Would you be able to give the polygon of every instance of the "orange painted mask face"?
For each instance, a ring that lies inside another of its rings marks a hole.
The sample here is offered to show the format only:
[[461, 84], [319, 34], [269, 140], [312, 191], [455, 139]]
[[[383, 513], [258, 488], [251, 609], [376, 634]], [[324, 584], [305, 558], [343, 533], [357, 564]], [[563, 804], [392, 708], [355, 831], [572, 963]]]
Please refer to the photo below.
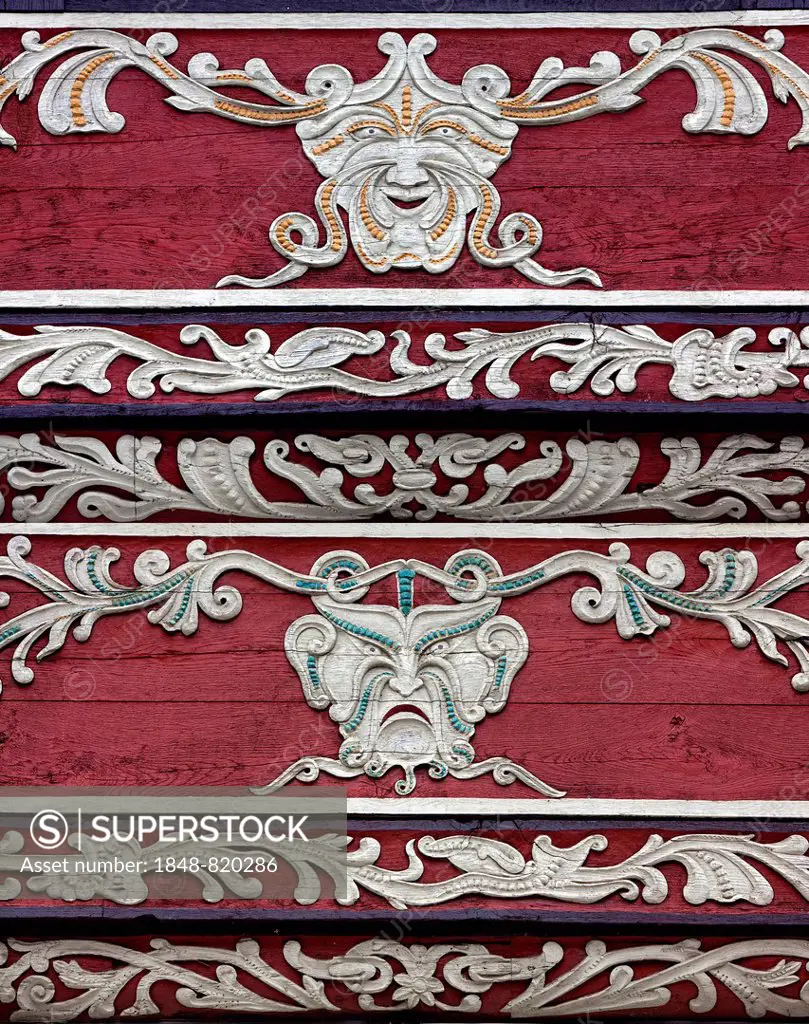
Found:
[[[461, 102], [450, 104], [434, 99], [417, 88], [409, 73], [382, 99], [314, 119], [299, 127], [306, 153], [323, 177], [335, 183], [329, 200], [348, 214], [350, 241], [362, 264], [375, 274], [394, 269], [423, 269], [437, 274], [453, 266], [463, 249], [468, 215], [477, 210], [479, 218], [492, 211], [496, 194], [487, 182], [510, 153], [517, 127]], [[469, 242], [474, 246], [479, 236], [472, 234]]]

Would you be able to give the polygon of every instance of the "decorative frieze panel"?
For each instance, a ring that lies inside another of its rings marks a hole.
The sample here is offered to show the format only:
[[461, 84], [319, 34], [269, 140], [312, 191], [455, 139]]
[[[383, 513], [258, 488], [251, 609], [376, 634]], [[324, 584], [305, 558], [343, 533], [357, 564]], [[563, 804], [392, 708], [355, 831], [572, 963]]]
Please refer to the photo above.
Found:
[[[38, 102], [43, 128], [56, 135], [80, 132], [120, 132], [125, 118], [107, 108], [106, 87], [123, 68], [136, 67], [161, 83], [171, 94], [166, 102], [180, 111], [205, 111], [220, 117], [263, 127], [297, 124], [304, 152], [323, 180], [314, 200], [318, 221], [301, 212], [281, 212], [270, 227], [270, 242], [288, 265], [259, 279], [230, 274], [217, 283], [268, 287], [294, 280], [311, 268], [330, 268], [344, 259], [349, 241], [362, 267], [373, 273], [420, 269], [438, 275], [453, 267], [466, 242], [474, 259], [486, 268], [512, 267], [536, 284], [562, 286], [581, 280], [600, 286], [599, 273], [585, 267], [562, 271], [548, 270], [533, 259], [542, 243], [542, 226], [533, 214], [512, 211], [497, 225], [502, 200], [490, 179], [509, 156], [519, 126], [548, 127], [605, 113], [619, 113], [637, 106], [645, 86], [671, 68], [687, 72], [697, 91], [696, 109], [682, 120], [685, 131], [751, 135], [763, 129], [768, 113], [766, 98], [757, 80], [739, 59], [763, 68], [779, 101], [795, 100], [805, 124], [789, 141], [789, 149], [809, 141], [809, 74], [780, 52], [786, 39], [779, 30], [768, 31], [761, 40], [736, 29], [697, 30], [663, 40], [655, 32], [639, 31], [628, 40], [631, 51], [642, 59], [625, 71], [617, 53], [595, 52], [586, 68], [568, 67], [556, 56], [544, 59], [527, 89], [514, 92], [507, 72], [491, 63], [469, 68], [460, 86], [439, 78], [425, 60], [436, 48], [436, 37], [422, 32], [407, 42], [396, 32], [385, 32], [377, 43], [388, 64], [370, 80], [359, 82], [349, 69], [333, 63], [311, 69], [302, 94], [279, 82], [263, 59], [251, 57], [240, 70], [222, 70], [214, 53], [193, 54], [186, 74], [168, 60], [180, 44], [172, 33], [157, 33], [144, 42], [117, 32], [97, 29], [61, 32], [43, 42], [35, 31], [22, 36], [22, 53], [0, 70], [0, 106], [15, 93], [24, 100], [41, 68], [70, 54], [48, 80]], [[221, 89], [242, 87], [269, 98], [271, 103], [244, 102]], [[0, 128], [0, 144], [16, 147], [16, 139]], [[571, 86], [584, 87], [560, 99], [552, 94]], [[340, 219], [348, 214], [348, 233]]]
[[395, 1014], [418, 1010], [441, 1018], [453, 1014], [539, 1019], [642, 1010], [654, 1017], [697, 1015], [721, 1020], [733, 1016], [805, 1019], [809, 1014], [805, 983], [809, 943], [799, 938], [701, 939], [684, 937], [652, 941], [561, 938], [476, 942], [449, 939], [421, 944], [376, 937], [353, 943], [342, 939], [330, 945], [312, 935], [302, 939], [260, 938], [191, 940], [103, 941], [86, 937], [33, 941], [7, 940], [1, 974], [5, 1020], [35, 1024], [91, 1018], [117, 1020], [184, 1017], [190, 1009], [239, 1016], [314, 1013]]
[[[193, 356], [167, 349], [123, 330], [95, 326], [37, 327], [32, 335], [0, 331], [0, 382], [24, 368], [15, 389], [22, 398], [36, 398], [49, 384], [86, 390], [95, 396], [114, 392], [114, 397], [144, 400], [178, 391], [193, 395], [246, 395], [256, 402], [270, 402], [296, 395], [393, 399], [411, 395], [434, 395], [457, 402], [477, 395], [501, 400], [536, 397], [511, 377], [514, 370], [526, 371], [521, 362], [538, 362], [542, 389], [558, 396], [605, 397], [636, 392], [638, 373], [665, 366], [669, 398], [696, 403], [711, 399], [757, 399], [781, 392], [781, 398], [802, 394], [807, 385], [796, 371], [809, 367], [809, 329], [775, 328], [765, 334], [770, 347], [763, 351], [756, 330], [743, 326], [718, 335], [706, 327], [691, 328], [670, 341], [650, 327], [573, 322], [497, 331], [482, 326], [445, 333], [424, 331], [418, 339], [425, 359], [411, 360], [412, 335], [404, 329], [363, 331], [341, 325], [310, 327], [288, 336], [274, 351], [271, 336], [260, 327], [247, 330], [242, 344], [229, 344], [212, 328], [196, 324], [183, 327], [178, 338], [184, 347], [203, 342], [210, 351]], [[126, 376], [111, 373], [115, 363], [127, 356], [138, 363]], [[567, 369], [553, 370], [561, 362]]]
[[[606, 904], [612, 911], [634, 905], [663, 906], [670, 913], [707, 904], [738, 905], [747, 915], [764, 906], [774, 913], [804, 912], [809, 898], [809, 839], [799, 834], [771, 842], [743, 834], [686, 834], [665, 838], [657, 833], [627, 840], [618, 832], [611, 837], [621, 850], [634, 841], [637, 846], [624, 856], [614, 854], [606, 834], [590, 834], [575, 842], [563, 835], [536, 834], [526, 851], [507, 831], [488, 837], [474, 832], [403, 838], [398, 834], [352, 836], [347, 840], [333, 836], [317, 837], [305, 845], [280, 847], [267, 841], [225, 844], [200, 849], [200, 844], [160, 842], [144, 847], [135, 840], [102, 842], [85, 835], [68, 871], [43, 870], [39, 856], [20, 832], [6, 832], [0, 843], [0, 900], [34, 906], [43, 911], [52, 903], [77, 904], [104, 901], [118, 905], [171, 904], [181, 877], [190, 883], [181, 900], [234, 907], [244, 900], [277, 910], [279, 898], [268, 898], [260, 875], [248, 869], [223, 871], [219, 864], [250, 865], [260, 856], [274, 859], [299, 882], [290, 903], [329, 909], [338, 904], [363, 910], [381, 905], [400, 910], [437, 908], [449, 904], [497, 910], [498, 906], [535, 911], [538, 906], [579, 907]], [[167, 892], [161, 873], [169, 856], [177, 866]], [[138, 864], [138, 870], [123, 874], [115, 863]], [[406, 868], [389, 866], [406, 859]]]
[[[118, 435], [114, 440], [104, 431], [100, 437], [58, 433], [42, 441], [37, 434], [0, 435], [0, 472], [7, 471], [11, 519], [23, 523], [53, 522], [77, 515], [83, 519], [133, 523], [167, 515], [176, 518], [200, 515], [258, 520], [351, 521], [381, 518], [426, 522], [437, 516], [472, 522], [510, 522], [613, 517], [640, 519], [662, 512], [677, 520], [707, 522], [756, 514], [773, 522], [804, 518], [809, 456], [801, 437], [784, 437], [775, 442], [746, 433], [702, 441], [692, 437], [568, 437], [560, 442], [545, 435], [444, 433], [382, 436], [370, 433], [336, 436], [308, 434], [257, 442], [247, 435], [223, 442], [214, 437], [187, 437], [164, 442], [153, 436]], [[278, 493], [290, 484], [299, 500], [279, 500]]]
[[[76, 695], [90, 701], [85, 724], [96, 731], [122, 700], [169, 701], [157, 717], [178, 754], [172, 723], [182, 705], [184, 733], [190, 742], [187, 781], [192, 783], [200, 748], [190, 724], [202, 685], [214, 701], [233, 702], [229, 717], [217, 714], [215, 743], [241, 764], [238, 776], [225, 769], [216, 781], [249, 785], [267, 793], [289, 781], [346, 780], [353, 794], [468, 796], [497, 793], [514, 782], [523, 795], [555, 803], [595, 795], [774, 799], [800, 772], [798, 743], [806, 696], [808, 619], [803, 599], [809, 571], [806, 544], [762, 534], [762, 552], [720, 542], [614, 541], [614, 528], [586, 528], [587, 541], [501, 540], [489, 551], [422, 535], [413, 558], [413, 539], [386, 536], [349, 546], [285, 536], [283, 563], [273, 538], [256, 536], [248, 525], [242, 538], [221, 534], [185, 545], [169, 538], [158, 548], [130, 535], [108, 545], [70, 546], [66, 538], [12, 537], [0, 567], [10, 592], [0, 630], [0, 645], [11, 653], [11, 677], [21, 685], [33, 681], [35, 655], [47, 689], [33, 699], [9, 689], [22, 744], [28, 717], [55, 714], [38, 701]], [[766, 714], [781, 773], [763, 769], [754, 749], [726, 747], [727, 720]], [[627, 729], [639, 744], [643, 727], [665, 773], [636, 772], [629, 760], [590, 761], [592, 749], [621, 743]], [[690, 749], [695, 719], [706, 757], [737, 765], [719, 786], [677, 754], [681, 744]], [[13, 741], [0, 748], [0, 764], [19, 774]], [[561, 756], [573, 729], [591, 753]], [[266, 714], [287, 724], [282, 737], [259, 725]], [[125, 773], [126, 743], [118, 732], [114, 760]], [[233, 676], [233, 650], [244, 666]], [[126, 571], [114, 570], [123, 548]]]
[[[301, 48], [279, 31], [217, 29], [197, 17], [177, 17], [178, 32], [118, 31], [116, 15], [42, 31], [1, 29], [0, 101], [8, 127], [0, 129], [0, 143], [34, 153], [35, 168], [6, 151], [3, 175], [20, 225], [3, 286], [15, 294], [56, 289], [175, 293], [282, 287], [274, 305], [303, 289], [316, 303], [333, 304], [333, 289], [361, 288], [372, 301], [390, 302], [380, 291], [428, 291], [434, 305], [448, 286], [470, 300], [482, 288], [519, 293], [551, 288], [581, 304], [603, 286], [612, 292], [710, 294], [731, 289], [804, 291], [800, 243], [791, 227], [806, 199], [803, 154], [791, 151], [807, 142], [809, 32], [788, 13], [774, 12], [771, 27], [729, 16], [728, 24], [694, 29], [686, 16], [673, 15], [661, 32], [589, 27], [585, 37], [575, 16], [529, 29], [498, 17], [441, 31], [386, 31], [361, 25], [350, 35], [302, 20], [309, 46]], [[688, 157], [649, 179], [650, 146], [679, 147]], [[774, 217], [773, 206], [783, 210], [773, 226], [778, 240], [755, 251], [747, 238], [750, 226]], [[53, 195], [78, 183], [86, 194], [61, 205], [56, 226], [46, 220]], [[107, 146], [75, 148], [58, 136], [105, 132]], [[9, 104], [39, 88], [37, 116]], [[333, 53], [334, 62], [313, 67], [305, 53]], [[704, 186], [684, 203], [672, 201], [693, 181]], [[622, 132], [620, 161], [612, 144], [617, 117]], [[159, 104], [145, 77], [162, 86], [166, 103]], [[158, 177], [158, 166], [176, 168], [176, 181]], [[770, 111], [770, 93], [793, 117]], [[36, 170], [37, 189], [24, 193], [29, 170]], [[688, 137], [706, 134], [702, 147]], [[604, 221], [604, 204], [616, 214]]]

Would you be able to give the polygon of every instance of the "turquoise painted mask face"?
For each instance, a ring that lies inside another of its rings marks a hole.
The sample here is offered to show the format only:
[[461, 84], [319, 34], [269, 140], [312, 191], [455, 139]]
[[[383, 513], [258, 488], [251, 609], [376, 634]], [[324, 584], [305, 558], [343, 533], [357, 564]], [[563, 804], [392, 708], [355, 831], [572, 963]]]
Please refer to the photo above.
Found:
[[415, 787], [415, 767], [425, 765], [434, 779], [468, 768], [476, 757], [471, 742], [476, 726], [488, 713], [500, 711], [506, 703], [511, 682], [527, 656], [527, 637], [518, 622], [498, 614], [500, 598], [488, 598], [467, 604], [411, 608], [400, 597], [400, 606], [343, 604], [324, 596], [312, 599], [320, 614], [299, 618], [286, 633], [286, 653], [299, 675], [307, 701], [318, 709], [328, 707], [344, 738], [338, 760], [354, 775], [362, 772], [376, 779], [396, 766], [405, 773], [395, 788], [403, 796]]

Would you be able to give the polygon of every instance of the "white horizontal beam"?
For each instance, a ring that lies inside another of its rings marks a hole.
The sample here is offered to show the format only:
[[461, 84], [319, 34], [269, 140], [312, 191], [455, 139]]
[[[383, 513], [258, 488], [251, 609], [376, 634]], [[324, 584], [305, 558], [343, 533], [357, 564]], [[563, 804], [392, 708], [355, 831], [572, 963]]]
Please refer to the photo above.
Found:
[[613, 524], [537, 523], [518, 524], [497, 522], [477, 523], [452, 522], [427, 524], [412, 522], [339, 523], [325, 522], [263, 522], [259, 523], [211, 522], [110, 523], [99, 519], [91, 522], [0, 523], [0, 535], [100, 537], [175, 537], [282, 538], [411, 539], [415, 545], [426, 539], [448, 539], [472, 543], [481, 539], [513, 539], [606, 541], [642, 539], [685, 539], [711, 541], [716, 538], [731, 540], [762, 538], [769, 540], [809, 540], [809, 523], [744, 523], [722, 524], [684, 523], [617, 523]]
[[137, 13], [7, 13], [0, 15], [0, 28], [108, 28], [247, 29], [251, 30], [286, 29], [318, 30], [323, 29], [389, 29], [408, 28], [437, 29], [527, 29], [562, 28], [591, 29], [674, 28], [809, 25], [809, 10], [749, 10], [748, 11], [644, 13], [632, 12], [593, 13], [473, 14], [454, 13], [443, 15], [389, 12], [379, 13]]
[[806, 819], [809, 815], [809, 801], [740, 800], [736, 801], [688, 800], [565, 798], [561, 799], [533, 798], [526, 799], [454, 797], [447, 798], [348, 798], [348, 813], [353, 816], [400, 815], [423, 817], [472, 815], [490, 818], [515, 816], [552, 817], [603, 817], [748, 819], [765, 826], [770, 819]]
[[701, 291], [562, 289], [540, 289], [527, 287], [506, 289], [410, 288], [174, 289], [165, 290], [147, 289], [43, 289], [27, 291], [0, 291], [0, 309], [180, 309], [185, 308], [238, 309], [254, 307], [283, 309], [322, 306], [333, 309], [345, 307], [473, 307], [538, 308], [667, 307], [700, 306], [710, 308], [784, 307], [809, 306], [809, 290], [739, 290]]

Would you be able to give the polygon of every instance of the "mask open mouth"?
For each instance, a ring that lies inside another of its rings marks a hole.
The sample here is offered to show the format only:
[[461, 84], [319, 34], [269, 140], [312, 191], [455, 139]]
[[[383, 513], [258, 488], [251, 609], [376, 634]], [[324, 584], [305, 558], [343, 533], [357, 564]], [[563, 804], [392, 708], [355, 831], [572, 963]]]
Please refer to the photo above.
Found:
[[387, 186], [384, 191], [384, 196], [393, 207], [401, 211], [412, 211], [420, 209], [433, 193], [432, 189], [421, 187], [405, 187]]
[[424, 710], [415, 705], [402, 703], [394, 706], [383, 715], [380, 725], [383, 724], [390, 719], [403, 713], [408, 713], [417, 716], [430, 724], [430, 720]]

